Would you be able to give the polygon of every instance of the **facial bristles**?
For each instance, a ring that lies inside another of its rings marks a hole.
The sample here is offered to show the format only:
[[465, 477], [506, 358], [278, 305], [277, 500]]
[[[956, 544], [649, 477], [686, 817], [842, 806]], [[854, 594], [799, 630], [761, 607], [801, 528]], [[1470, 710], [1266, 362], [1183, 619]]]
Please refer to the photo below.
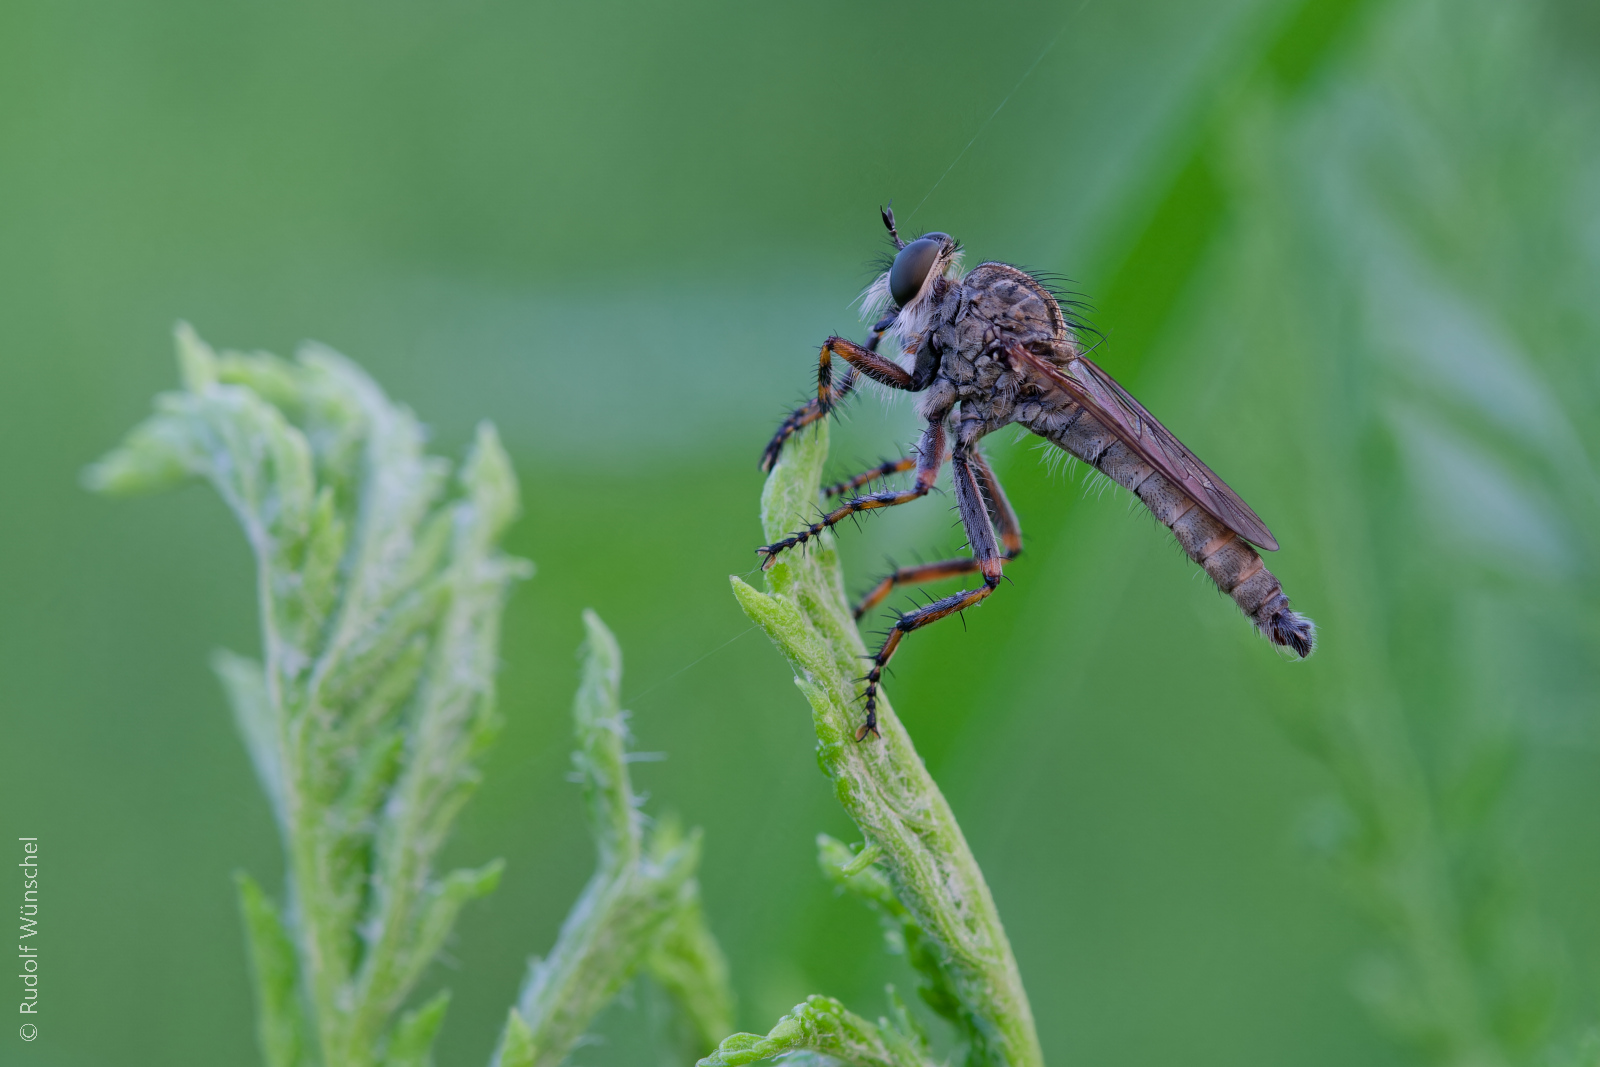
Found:
[[862, 321], [876, 322], [892, 302], [890, 287], [890, 271], [885, 271], [862, 291], [856, 302], [860, 304]]
[[[878, 276], [861, 292], [856, 301], [859, 306], [862, 321], [875, 323], [893, 303], [890, 287], [890, 271], [885, 271]], [[950, 280], [957, 281], [964, 275], [962, 269], [964, 253], [958, 246], [945, 260], [940, 274]]]

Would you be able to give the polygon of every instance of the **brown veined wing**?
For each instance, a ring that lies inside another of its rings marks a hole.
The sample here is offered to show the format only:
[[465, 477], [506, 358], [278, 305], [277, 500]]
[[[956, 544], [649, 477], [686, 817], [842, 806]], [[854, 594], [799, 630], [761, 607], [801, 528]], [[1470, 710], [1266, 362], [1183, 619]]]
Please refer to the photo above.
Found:
[[1250, 543], [1268, 551], [1276, 551], [1279, 546], [1268, 527], [1232, 489], [1101, 368], [1084, 356], [1072, 357], [1064, 370], [1015, 343], [1006, 347], [1013, 359], [1033, 372], [1032, 377], [1048, 380], [1089, 412], [1128, 447], [1175, 484], [1210, 515]]

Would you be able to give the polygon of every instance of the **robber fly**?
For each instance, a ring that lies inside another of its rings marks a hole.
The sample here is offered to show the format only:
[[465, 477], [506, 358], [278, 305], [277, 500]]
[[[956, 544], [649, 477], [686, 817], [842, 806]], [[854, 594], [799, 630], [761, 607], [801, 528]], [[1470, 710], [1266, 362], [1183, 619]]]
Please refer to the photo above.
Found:
[[[897, 615], [865, 678], [865, 719], [856, 740], [877, 735], [876, 698], [883, 670], [907, 634], [984, 601], [1000, 584], [1003, 566], [1022, 551], [1019, 520], [977, 444], [986, 435], [1015, 422], [1085, 462], [1136, 495], [1267, 639], [1303, 658], [1313, 651], [1315, 634], [1312, 620], [1295, 612], [1256, 549], [1277, 550], [1277, 540], [1250, 507], [1110, 376], [1090, 360], [1056, 297], [1033, 276], [1015, 266], [987, 261], [963, 273], [960, 246], [947, 234], [934, 232], [905, 243], [898, 234], [891, 208], [881, 213], [897, 252], [891, 266], [863, 293], [864, 319], [877, 318], [865, 345], [830, 336], [820, 350], [817, 396], [785, 419], [766, 449], [760, 467], [769, 471], [791, 434], [831, 413], [864, 376], [888, 388], [921, 394], [917, 409], [926, 426], [913, 453], [828, 488], [829, 495], [851, 494], [846, 502], [803, 530], [759, 549], [764, 567], [852, 514], [911, 502], [928, 494], [948, 458], [956, 502], [972, 556], [898, 569], [880, 581], [854, 610], [857, 620], [898, 586], [978, 573], [983, 584]], [[914, 468], [915, 482], [908, 490], [856, 493], [872, 482]], [[904, 352], [899, 362], [877, 352], [886, 335]], [[848, 364], [836, 378], [834, 357]]]

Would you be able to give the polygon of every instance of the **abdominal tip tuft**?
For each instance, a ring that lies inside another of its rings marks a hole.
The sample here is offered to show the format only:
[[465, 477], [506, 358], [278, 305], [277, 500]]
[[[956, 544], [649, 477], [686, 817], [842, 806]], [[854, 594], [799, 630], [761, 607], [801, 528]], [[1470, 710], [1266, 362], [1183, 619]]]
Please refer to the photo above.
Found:
[[1291, 610], [1285, 609], [1274, 613], [1270, 620], [1267, 635], [1274, 643], [1288, 648], [1302, 659], [1309, 657], [1315, 649], [1316, 639], [1315, 624], [1307, 617]]

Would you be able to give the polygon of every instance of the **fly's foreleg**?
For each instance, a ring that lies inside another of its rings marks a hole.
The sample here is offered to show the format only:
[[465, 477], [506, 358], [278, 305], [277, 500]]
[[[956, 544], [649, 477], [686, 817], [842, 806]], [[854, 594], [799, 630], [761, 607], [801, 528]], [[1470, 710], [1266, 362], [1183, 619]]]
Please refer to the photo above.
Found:
[[[875, 350], [892, 318], [876, 324], [865, 347], [838, 337], [830, 337], [819, 352], [817, 396], [785, 418], [764, 451], [760, 466], [761, 471], [770, 471], [788, 438], [801, 429], [825, 417], [852, 392], [858, 380], [858, 372], [892, 388], [907, 389], [911, 388], [911, 375], [891, 360], [877, 354]], [[835, 384], [832, 361], [835, 354], [849, 364]]]
[[[1002, 562], [1010, 562], [1023, 551], [1020, 523], [991, 468], [981, 453], [974, 450], [967, 457], [980, 486], [989, 516], [999, 534]], [[883, 601], [896, 587], [946, 579], [979, 571], [982, 567], [977, 557], [953, 559], [900, 568], [884, 578], [864, 597], [854, 610], [854, 617], [859, 620], [864, 614]]]
[[942, 413], [937, 419], [930, 421], [923, 435], [916, 458], [917, 477], [913, 487], [904, 491], [887, 491], [854, 497], [803, 530], [757, 550], [763, 556], [762, 569], [768, 567], [781, 552], [806, 543], [844, 519], [861, 512], [904, 504], [925, 496], [936, 482], [944, 457], [945, 432]]
[[953, 480], [958, 508], [973, 554], [973, 569], [983, 574], [982, 587], [955, 593], [918, 609], [900, 615], [873, 660], [873, 665], [866, 678], [865, 702], [866, 720], [856, 733], [857, 742], [870, 735], [878, 736], [876, 710], [877, 694], [883, 672], [905, 635], [980, 603], [992, 593], [1002, 578], [1003, 555], [986, 507], [975, 466], [987, 466], [980, 460], [974, 465], [972, 452], [958, 446], [952, 460]]
[[762, 472], [770, 472], [788, 438], [805, 427], [825, 417], [853, 391], [857, 378], [853, 369], [848, 369], [834, 383], [828, 351], [825, 347], [819, 362], [817, 397], [791, 413], [782, 422], [764, 450], [760, 465]]

